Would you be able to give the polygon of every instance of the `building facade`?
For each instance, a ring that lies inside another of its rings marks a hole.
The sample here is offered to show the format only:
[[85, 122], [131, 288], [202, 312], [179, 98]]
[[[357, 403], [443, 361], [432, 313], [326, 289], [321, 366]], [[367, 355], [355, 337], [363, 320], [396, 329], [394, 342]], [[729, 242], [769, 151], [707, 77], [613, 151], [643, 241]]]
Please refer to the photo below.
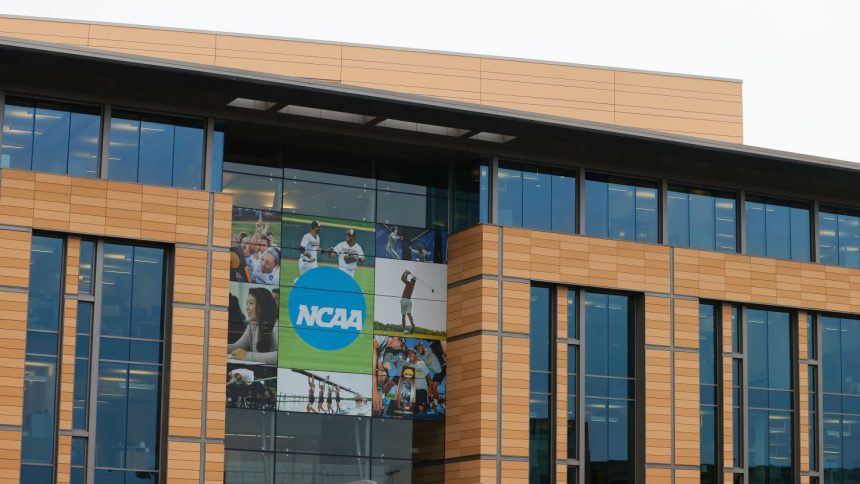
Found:
[[860, 170], [852, 163], [742, 146], [741, 87], [738, 81], [443, 53], [115, 25], [0, 17], [0, 302], [3, 335], [0, 481], [36, 483], [480, 483], [860, 483], [860, 360], [851, 350], [860, 340]]

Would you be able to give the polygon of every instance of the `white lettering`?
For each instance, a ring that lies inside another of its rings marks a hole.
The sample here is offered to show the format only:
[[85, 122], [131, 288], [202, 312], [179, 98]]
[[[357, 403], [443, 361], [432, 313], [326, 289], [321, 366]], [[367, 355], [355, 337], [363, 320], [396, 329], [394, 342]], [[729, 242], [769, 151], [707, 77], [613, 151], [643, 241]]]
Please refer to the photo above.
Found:
[[342, 308], [336, 308], [315, 306], [299, 305], [298, 314], [295, 323], [296, 326], [331, 328], [337, 327], [344, 330], [351, 329], [361, 331], [363, 326], [363, 315], [361, 310], [352, 310], [348, 312]]

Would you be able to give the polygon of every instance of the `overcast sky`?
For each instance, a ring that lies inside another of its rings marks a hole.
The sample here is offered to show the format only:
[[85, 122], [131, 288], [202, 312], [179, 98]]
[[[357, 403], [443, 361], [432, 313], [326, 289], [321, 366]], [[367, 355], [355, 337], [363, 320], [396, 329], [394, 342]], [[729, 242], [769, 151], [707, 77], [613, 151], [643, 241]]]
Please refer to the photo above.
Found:
[[125, 1], [87, 0], [0, 0], [0, 13], [7, 14], [151, 25], [429, 49], [743, 79], [744, 135], [747, 144], [860, 162], [860, 1], [744, 0], [604, 0], [600, 1], [478, 0], [373, 1], [339, 0], [306, 1], [284, 0], [233, 1], [163, 0]]

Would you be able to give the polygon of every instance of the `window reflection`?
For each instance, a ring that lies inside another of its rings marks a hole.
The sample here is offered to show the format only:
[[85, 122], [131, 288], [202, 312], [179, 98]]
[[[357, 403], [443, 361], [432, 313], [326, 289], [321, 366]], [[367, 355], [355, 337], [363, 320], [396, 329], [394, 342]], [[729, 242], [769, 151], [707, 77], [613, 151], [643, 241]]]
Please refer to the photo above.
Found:
[[798, 203], [772, 200], [750, 196], [745, 200], [746, 248], [746, 253], [752, 255], [804, 261], [810, 261], [810, 218], [808, 206]]
[[585, 222], [587, 235], [626, 240], [632, 240], [655, 243], [658, 241], [659, 224], [658, 208], [659, 198], [656, 183], [613, 177], [589, 175], [586, 181]]
[[58, 103], [9, 98], [4, 108], [3, 133], [3, 143], [0, 149], [0, 168], [7, 167], [84, 177], [98, 177], [98, 156], [100, 148], [100, 112], [99, 108], [62, 104]]
[[851, 210], [822, 207], [819, 214], [819, 257], [821, 263], [851, 267], [860, 267], [860, 213]]
[[504, 163], [499, 166], [496, 187], [498, 202], [498, 221], [501, 225], [571, 233], [575, 231], [576, 211], [576, 178], [574, 172], [543, 167]]
[[717, 467], [718, 459], [718, 452], [717, 440], [721, 427], [718, 421], [718, 410], [719, 401], [718, 394], [719, 382], [718, 377], [719, 359], [718, 340], [717, 336], [718, 306], [713, 304], [699, 304], [699, 350], [700, 372], [700, 453], [701, 471], [700, 480], [702, 484], [717, 484], [720, 480], [720, 473]]
[[707, 190], [684, 187], [670, 186], [668, 196], [667, 218], [668, 232], [668, 245], [725, 252], [737, 252], [736, 201], [734, 195]]

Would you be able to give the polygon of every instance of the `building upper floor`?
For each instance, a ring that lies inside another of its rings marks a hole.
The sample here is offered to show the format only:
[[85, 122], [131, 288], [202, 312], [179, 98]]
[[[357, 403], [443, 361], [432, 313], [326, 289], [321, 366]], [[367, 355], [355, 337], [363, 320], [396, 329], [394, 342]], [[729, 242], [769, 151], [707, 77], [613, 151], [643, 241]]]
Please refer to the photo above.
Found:
[[2, 41], [2, 120], [0, 166], [129, 182], [232, 193], [235, 206], [457, 231], [479, 222], [797, 261], [860, 267], [860, 201], [855, 192], [860, 171], [851, 163], [656, 132], [357, 87], [20, 40]]

